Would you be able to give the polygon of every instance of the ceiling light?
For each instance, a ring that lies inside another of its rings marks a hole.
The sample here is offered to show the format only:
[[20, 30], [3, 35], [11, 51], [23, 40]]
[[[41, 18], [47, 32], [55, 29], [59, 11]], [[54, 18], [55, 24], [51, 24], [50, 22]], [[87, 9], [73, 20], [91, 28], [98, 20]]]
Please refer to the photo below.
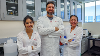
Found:
[[31, 4], [35, 2], [32, 1], [26, 1], [27, 4]]
[[29, 12], [27, 13], [31, 13], [33, 12]]

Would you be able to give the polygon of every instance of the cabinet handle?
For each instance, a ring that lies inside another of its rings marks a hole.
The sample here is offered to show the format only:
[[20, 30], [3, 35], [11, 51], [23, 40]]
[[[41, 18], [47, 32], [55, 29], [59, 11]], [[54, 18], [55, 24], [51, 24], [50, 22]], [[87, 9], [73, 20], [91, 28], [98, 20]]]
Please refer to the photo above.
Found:
[[5, 18], [4, 12], [3, 14], [3, 18]]

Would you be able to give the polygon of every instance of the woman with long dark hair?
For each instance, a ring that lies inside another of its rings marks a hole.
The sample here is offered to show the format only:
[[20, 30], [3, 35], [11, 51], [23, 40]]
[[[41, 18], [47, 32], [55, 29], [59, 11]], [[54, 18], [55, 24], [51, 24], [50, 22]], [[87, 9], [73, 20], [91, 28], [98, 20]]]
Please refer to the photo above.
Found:
[[19, 54], [19, 56], [39, 56], [38, 53], [40, 52], [41, 48], [41, 40], [39, 35], [38, 32], [37, 32], [34, 30], [33, 29], [34, 22], [32, 17], [30, 16], [26, 16], [23, 21], [25, 28], [24, 30], [20, 32], [17, 36], [17, 42]]

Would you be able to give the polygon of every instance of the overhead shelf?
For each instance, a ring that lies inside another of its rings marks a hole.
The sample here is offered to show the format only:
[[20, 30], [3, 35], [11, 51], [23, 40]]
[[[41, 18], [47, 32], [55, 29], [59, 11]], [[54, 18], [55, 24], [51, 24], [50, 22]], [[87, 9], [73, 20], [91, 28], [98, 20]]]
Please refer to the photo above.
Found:
[[14, 4], [18, 4], [19, 3], [15, 2], [6, 1], [6, 3]]

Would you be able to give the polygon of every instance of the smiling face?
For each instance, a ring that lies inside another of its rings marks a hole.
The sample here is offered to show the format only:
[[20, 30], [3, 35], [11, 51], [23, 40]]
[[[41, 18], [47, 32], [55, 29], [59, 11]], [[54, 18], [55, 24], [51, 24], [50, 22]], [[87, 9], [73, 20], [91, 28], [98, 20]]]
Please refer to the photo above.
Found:
[[72, 27], [76, 27], [78, 22], [77, 17], [73, 16], [70, 18], [70, 23]]
[[29, 19], [26, 19], [25, 25], [26, 29], [30, 30], [31, 29], [32, 29], [34, 24], [32, 20], [28, 18]]
[[49, 15], [55, 14], [54, 13], [54, 4], [51, 3], [47, 5], [46, 10]]

